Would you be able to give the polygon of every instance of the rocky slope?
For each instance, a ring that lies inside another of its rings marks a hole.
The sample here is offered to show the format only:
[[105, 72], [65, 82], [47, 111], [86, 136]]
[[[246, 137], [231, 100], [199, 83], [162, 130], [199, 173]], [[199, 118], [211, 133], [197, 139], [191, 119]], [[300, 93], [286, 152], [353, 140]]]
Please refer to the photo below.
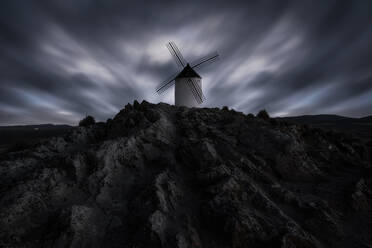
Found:
[[111, 120], [89, 127], [76, 129], [64, 137], [54, 138], [23, 150], [10, 152], [0, 157], [0, 247], [126, 247], [131, 248], [154, 247], [203, 247], [207, 248], [278, 247], [372, 247], [372, 189], [370, 152], [356, 140], [346, 138], [342, 135], [266, 118], [259, 118], [226, 109], [191, 109], [163, 104], [154, 105], [144, 102], [127, 106]]

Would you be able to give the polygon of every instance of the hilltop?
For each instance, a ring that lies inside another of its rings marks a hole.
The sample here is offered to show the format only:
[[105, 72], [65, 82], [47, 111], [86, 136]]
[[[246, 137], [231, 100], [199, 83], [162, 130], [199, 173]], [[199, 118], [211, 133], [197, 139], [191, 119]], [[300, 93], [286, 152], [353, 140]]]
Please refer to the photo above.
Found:
[[114, 117], [106, 122], [84, 127], [73, 128], [66, 135], [45, 140], [31, 146], [3, 154], [0, 159], [0, 246], [15, 247], [208, 247], [212, 248], [243, 247], [366, 247], [372, 246], [372, 186], [371, 151], [360, 140], [338, 133], [267, 117], [261, 118], [227, 109], [209, 108], [189, 108], [135, 101], [133, 105], [129, 104]]

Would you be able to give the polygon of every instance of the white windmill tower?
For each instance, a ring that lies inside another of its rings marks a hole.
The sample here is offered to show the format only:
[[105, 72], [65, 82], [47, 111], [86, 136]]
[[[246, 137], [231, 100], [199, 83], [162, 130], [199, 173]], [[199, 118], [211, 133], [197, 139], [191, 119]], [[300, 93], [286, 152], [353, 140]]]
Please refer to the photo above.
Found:
[[174, 42], [169, 42], [166, 46], [172, 55], [176, 63], [182, 70], [173, 75], [167, 80], [162, 83], [155, 91], [160, 94], [170, 87], [175, 83], [175, 105], [178, 106], [195, 107], [202, 103], [206, 99], [202, 91], [202, 84], [201, 77], [195, 72], [194, 68], [201, 68], [201, 67], [212, 63], [218, 59], [219, 55], [217, 52], [215, 52], [196, 61], [190, 64], [186, 62], [179, 50]]

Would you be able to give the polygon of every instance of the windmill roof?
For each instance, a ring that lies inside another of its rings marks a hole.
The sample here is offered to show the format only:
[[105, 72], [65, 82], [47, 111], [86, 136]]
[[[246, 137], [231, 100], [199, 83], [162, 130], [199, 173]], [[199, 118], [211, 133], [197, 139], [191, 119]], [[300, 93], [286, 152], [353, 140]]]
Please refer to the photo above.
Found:
[[194, 77], [201, 78], [201, 76], [195, 72], [196, 71], [192, 69], [189, 64], [187, 64], [182, 71], [178, 74], [176, 78], [190, 78]]

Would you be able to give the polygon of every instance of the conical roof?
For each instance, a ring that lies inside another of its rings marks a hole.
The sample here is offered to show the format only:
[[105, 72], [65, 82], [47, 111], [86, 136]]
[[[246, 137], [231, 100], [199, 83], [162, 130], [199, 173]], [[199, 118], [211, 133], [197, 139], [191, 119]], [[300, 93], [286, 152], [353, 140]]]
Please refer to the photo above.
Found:
[[194, 77], [201, 78], [201, 76], [196, 73], [195, 70], [194, 71], [188, 63], [181, 72], [177, 75], [176, 79], [179, 78], [190, 78]]

